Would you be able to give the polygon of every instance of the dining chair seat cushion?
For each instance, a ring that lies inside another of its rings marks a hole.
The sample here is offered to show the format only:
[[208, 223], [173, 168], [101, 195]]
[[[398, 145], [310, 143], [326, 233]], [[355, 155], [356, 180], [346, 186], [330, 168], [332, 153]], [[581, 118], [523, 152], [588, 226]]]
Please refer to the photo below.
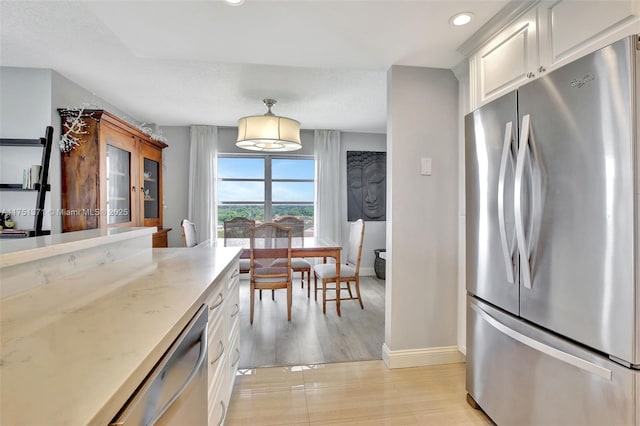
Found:
[[240, 259], [239, 262], [239, 267], [240, 271], [247, 272], [249, 272], [250, 268], [250, 259]]
[[[327, 279], [336, 278], [336, 264], [320, 264], [315, 266], [314, 267], [314, 271], [317, 276], [322, 279]], [[344, 264], [340, 264], [340, 272], [341, 278], [348, 277], [356, 277], [356, 270], [355, 266], [351, 265]]]
[[[292, 258], [291, 261], [291, 268], [294, 269], [302, 269], [311, 268], [311, 264], [309, 262], [302, 258]], [[272, 266], [281, 266], [286, 265], [287, 261], [287, 259], [278, 259], [273, 262]]]

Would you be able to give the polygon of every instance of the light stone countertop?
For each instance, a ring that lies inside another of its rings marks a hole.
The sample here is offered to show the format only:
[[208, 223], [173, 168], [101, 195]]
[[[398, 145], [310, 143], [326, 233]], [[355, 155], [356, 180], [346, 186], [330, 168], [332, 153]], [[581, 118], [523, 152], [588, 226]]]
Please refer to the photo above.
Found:
[[0, 239], [0, 268], [34, 261], [54, 256], [94, 247], [100, 245], [152, 234], [157, 231], [155, 227], [137, 227], [133, 228], [121, 227], [111, 227], [98, 229], [55, 234], [30, 238]]
[[0, 422], [3, 426], [18, 425], [106, 425], [123, 405], [202, 304], [213, 287], [213, 283], [240, 254], [240, 248], [212, 248], [180, 249], [154, 249], [152, 262], [132, 254], [130, 259], [104, 265], [66, 277], [59, 281], [3, 299], [0, 303]]

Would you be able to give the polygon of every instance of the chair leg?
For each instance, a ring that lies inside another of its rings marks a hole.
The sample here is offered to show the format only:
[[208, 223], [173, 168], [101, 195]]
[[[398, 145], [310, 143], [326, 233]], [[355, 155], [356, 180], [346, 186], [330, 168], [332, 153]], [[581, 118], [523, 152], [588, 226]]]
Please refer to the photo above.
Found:
[[308, 298], [310, 298], [310, 287], [311, 289], [310, 280], [310, 270], [308, 270], [307, 273], [307, 288]]
[[353, 298], [352, 291], [351, 292], [350, 282], [348, 281], [345, 283], [347, 284], [347, 288], [349, 295], [350, 298]]
[[254, 302], [255, 294], [254, 296], [255, 290], [254, 285], [252, 282], [250, 285], [250, 324], [254, 323], [253, 322], [254, 314]]
[[305, 272], [303, 269], [301, 272], [301, 288], [304, 289], [304, 276]]
[[274, 302], [275, 298], [275, 290], [272, 289], [272, 299]]
[[288, 321], [291, 321], [291, 317], [292, 299], [292, 285], [291, 280], [288, 284], [287, 289], [287, 307], [288, 317]]
[[322, 283], [322, 292], [323, 310], [323, 314], [327, 315], [326, 314], [326, 297], [327, 283], [323, 278]]
[[317, 275], [314, 270], [314, 299], [317, 303], [317, 289], [318, 291], [317, 282]]
[[340, 283], [336, 281], [336, 304], [337, 314], [340, 318], [341, 314], [341, 307], [340, 303], [341, 291], [342, 290], [341, 287]]
[[262, 290], [259, 290], [259, 299], [262, 300]]
[[364, 310], [363, 302], [361, 296], [359, 284], [359, 276], [356, 276], [356, 278], [355, 283], [357, 296], [362, 310], [363, 308]]

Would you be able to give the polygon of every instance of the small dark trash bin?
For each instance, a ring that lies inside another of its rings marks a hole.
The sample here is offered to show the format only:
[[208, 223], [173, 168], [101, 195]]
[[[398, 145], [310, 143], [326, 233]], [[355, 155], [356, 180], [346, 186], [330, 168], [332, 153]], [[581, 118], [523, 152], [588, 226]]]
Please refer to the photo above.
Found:
[[375, 273], [378, 279], [386, 280], [386, 259], [380, 258], [380, 253], [385, 252], [386, 254], [386, 249], [374, 249], [375, 256], [374, 267]]

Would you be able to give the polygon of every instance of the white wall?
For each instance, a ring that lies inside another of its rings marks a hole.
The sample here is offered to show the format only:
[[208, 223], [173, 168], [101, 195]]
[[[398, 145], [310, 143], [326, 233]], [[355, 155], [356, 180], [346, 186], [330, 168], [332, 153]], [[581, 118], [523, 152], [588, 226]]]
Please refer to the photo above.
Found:
[[180, 226], [181, 220], [187, 218], [189, 174], [189, 167], [190, 133], [189, 127], [183, 126], [166, 126], [161, 128], [162, 133], [167, 139], [168, 147], [163, 150], [163, 195], [164, 199], [163, 224], [164, 228], [173, 228], [168, 234], [168, 247], [183, 247]]
[[[387, 175], [387, 264], [385, 342], [383, 357], [391, 368], [435, 363], [458, 362], [463, 359], [457, 348], [458, 246], [458, 93], [457, 80], [450, 70], [394, 66], [388, 72]], [[424, 157], [433, 158], [433, 175], [425, 176], [420, 175], [420, 159]]]
[[50, 124], [51, 86], [51, 70], [8, 67], [0, 67], [0, 116], [0, 138], [24, 138], [29, 139], [43, 136], [45, 127]]
[[[44, 137], [45, 127], [51, 124], [51, 71], [42, 69], [30, 69], [7, 67], [0, 67], [0, 138], [34, 139]], [[41, 163], [42, 148], [38, 147], [1, 147], [0, 183], [22, 183], [22, 170]], [[32, 229], [34, 224], [34, 215], [21, 209], [34, 209], [36, 205], [36, 192], [17, 192], [1, 191], [0, 196], [0, 210], [10, 212], [18, 229]], [[50, 229], [51, 224], [50, 218], [46, 215], [43, 222], [43, 229]], [[50, 193], [47, 197], [46, 209], [50, 208]]]

